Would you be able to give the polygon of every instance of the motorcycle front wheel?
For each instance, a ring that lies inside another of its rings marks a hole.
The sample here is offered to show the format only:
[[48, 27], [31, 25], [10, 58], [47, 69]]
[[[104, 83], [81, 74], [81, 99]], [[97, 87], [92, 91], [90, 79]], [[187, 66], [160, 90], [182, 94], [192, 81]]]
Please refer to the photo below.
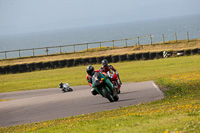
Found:
[[114, 102], [114, 98], [113, 97], [106, 89], [107, 88], [103, 88], [102, 90], [105, 96], [110, 102]]

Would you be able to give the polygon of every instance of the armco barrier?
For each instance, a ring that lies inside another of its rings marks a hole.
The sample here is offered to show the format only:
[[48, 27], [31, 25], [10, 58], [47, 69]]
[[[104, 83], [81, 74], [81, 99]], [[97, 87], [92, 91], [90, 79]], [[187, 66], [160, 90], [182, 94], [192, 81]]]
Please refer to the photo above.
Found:
[[130, 53], [132, 54], [127, 54], [127, 60], [130, 61], [135, 60], [135, 53]]
[[111, 56], [113, 64], [114, 63], [119, 61], [119, 56], [117, 55], [112, 55], [114, 56]]
[[127, 56], [126, 55], [128, 54], [124, 54], [117, 56], [119, 57], [119, 61], [126, 61], [127, 60]]
[[[47, 62], [32, 63], [15, 65], [9, 66], [0, 66], [0, 74], [4, 74], [25, 72], [29, 72], [37, 70], [50, 69], [54, 68], [69, 67], [80, 65], [85, 64], [83, 65], [90, 64], [97, 64], [95, 63], [101, 64], [101, 62], [103, 59], [107, 59], [109, 63], [113, 62], [114, 63], [120, 61], [130, 60], [128, 61], [137, 60], [141, 60], [141, 59], [145, 60], [152, 59], [156, 59], [163, 58], [163, 51], [159, 51], [161, 52], [155, 52], [137, 53], [132, 53], [120, 55], [112, 55], [96, 57], [81, 58], [64, 60], [55, 61]], [[200, 54], [200, 49], [198, 48], [194, 48], [196, 49], [191, 49], [176, 51], [167, 51], [168, 57], [173, 55], [177, 57], [177, 53], [179, 53], [178, 56], [183, 55], [191, 55]]]

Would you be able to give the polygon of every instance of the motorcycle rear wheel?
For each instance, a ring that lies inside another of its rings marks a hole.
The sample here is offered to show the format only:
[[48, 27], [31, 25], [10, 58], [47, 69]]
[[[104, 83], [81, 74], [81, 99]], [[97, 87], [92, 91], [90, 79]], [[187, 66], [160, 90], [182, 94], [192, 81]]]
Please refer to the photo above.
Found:
[[119, 96], [117, 94], [113, 97], [114, 99], [114, 101], [118, 101], [119, 100]]

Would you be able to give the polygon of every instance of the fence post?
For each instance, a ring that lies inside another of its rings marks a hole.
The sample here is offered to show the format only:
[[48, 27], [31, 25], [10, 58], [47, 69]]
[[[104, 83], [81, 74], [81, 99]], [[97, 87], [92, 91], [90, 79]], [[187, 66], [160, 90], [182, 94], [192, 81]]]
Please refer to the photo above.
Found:
[[177, 44], [177, 35], [175, 31], [175, 38]]
[[19, 58], [21, 58], [20, 51], [19, 49]]
[[88, 42], [87, 44], [87, 52], [88, 50]]
[[34, 48], [33, 51], [33, 56], [35, 56], [34, 52]]
[[5, 59], [7, 59], [6, 50], [5, 52]]
[[114, 40], [112, 40], [112, 46], [114, 49]]
[[127, 39], [125, 39], [125, 45], [127, 48]]
[[100, 50], [101, 48], [101, 42], [99, 44], [100, 46]]
[[189, 34], [187, 30], [187, 39], [189, 43]]
[[163, 43], [165, 43], [164, 37], [164, 33], [163, 35], [162, 33]]
[[73, 45], [73, 50], [75, 54], [75, 45]]
[[60, 48], [60, 55], [62, 53], [61, 49], [61, 45]]
[[48, 51], [49, 51], [47, 47], [46, 46], [46, 51], [45, 51], [47, 54], [48, 56]]
[[139, 38], [138, 36], [138, 45], [140, 45]]
[[152, 36], [150, 34], [150, 42], [152, 46]]

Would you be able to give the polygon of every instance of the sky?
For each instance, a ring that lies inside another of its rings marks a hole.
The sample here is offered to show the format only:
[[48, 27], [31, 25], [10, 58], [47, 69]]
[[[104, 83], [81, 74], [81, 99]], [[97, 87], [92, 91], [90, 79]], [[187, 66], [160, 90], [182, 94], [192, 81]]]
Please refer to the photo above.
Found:
[[156, 19], [172, 17], [190, 15], [196, 14], [200, 14], [200, 0], [0, 0], [0, 35], [4, 35], [24, 33], [40, 32], [45, 31], [61, 30], [65, 29], [82, 27], [102, 25], [118, 23]]

